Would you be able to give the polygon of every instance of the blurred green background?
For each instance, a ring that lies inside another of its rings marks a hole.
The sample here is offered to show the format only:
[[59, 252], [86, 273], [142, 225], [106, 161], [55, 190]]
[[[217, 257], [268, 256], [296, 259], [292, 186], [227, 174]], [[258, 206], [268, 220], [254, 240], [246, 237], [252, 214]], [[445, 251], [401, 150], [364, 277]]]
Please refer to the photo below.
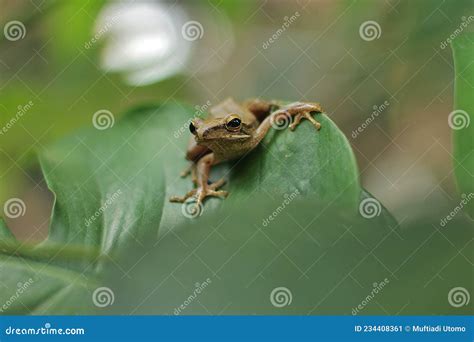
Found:
[[[252, 96], [273, 99], [318, 101], [346, 134], [356, 153], [364, 186], [379, 199], [401, 221], [413, 221], [434, 202], [449, 203], [458, 199], [453, 179], [450, 134], [447, 118], [453, 107], [453, 62], [450, 48], [442, 45], [463, 22], [467, 23], [465, 30], [473, 31], [474, 24], [468, 20], [474, 4], [471, 0], [447, 1], [420, 0], [346, 1], [150, 1], [29, 1], [0, 0], [0, 23], [2, 28], [15, 19], [24, 24], [23, 39], [10, 40], [0, 35], [0, 128], [6, 126], [19, 110], [31, 101], [34, 105], [4, 134], [0, 135], [0, 204], [12, 197], [20, 197], [27, 203], [26, 216], [6, 222], [19, 239], [36, 241], [45, 238], [53, 199], [45, 186], [35, 153], [49, 143], [81, 127], [91, 126], [93, 114], [102, 109], [111, 111], [117, 121], [125, 109], [144, 102], [185, 102], [195, 106], [215, 104], [229, 96], [242, 100]], [[375, 21], [379, 26], [379, 38], [363, 40], [358, 29], [367, 21]], [[195, 20], [201, 25], [198, 39], [182, 39], [182, 24]], [[362, 134], [353, 135], [355, 130], [384, 105]]]

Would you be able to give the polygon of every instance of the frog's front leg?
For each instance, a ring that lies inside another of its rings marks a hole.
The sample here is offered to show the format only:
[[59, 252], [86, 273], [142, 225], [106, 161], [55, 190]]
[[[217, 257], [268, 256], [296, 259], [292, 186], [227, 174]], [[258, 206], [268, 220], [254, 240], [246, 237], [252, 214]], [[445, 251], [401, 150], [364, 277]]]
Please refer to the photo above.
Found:
[[210, 175], [211, 166], [217, 162], [215, 158], [213, 153], [206, 155], [200, 159], [197, 163], [195, 167], [197, 184], [197, 188], [190, 191], [182, 197], [176, 196], [171, 197], [169, 201], [173, 202], [184, 203], [188, 198], [195, 197], [197, 204], [201, 204], [206, 197], [225, 197], [228, 195], [228, 191], [218, 190], [221, 186], [225, 184], [225, 180], [221, 179], [214, 183], [208, 185], [209, 173]]
[[293, 121], [288, 127], [293, 131], [303, 118], [308, 119], [318, 131], [321, 127], [321, 124], [313, 118], [312, 113], [322, 113], [322, 107], [317, 103], [308, 103], [296, 102], [282, 106], [265, 118], [265, 119], [259, 126], [256, 131], [254, 144], [256, 145], [264, 138], [271, 127], [281, 119], [286, 122]]
[[321, 124], [315, 120], [311, 113], [315, 112], [318, 113], [322, 113], [322, 108], [319, 103], [314, 103], [294, 102], [296, 103], [291, 103], [280, 108], [276, 111], [271, 114], [272, 120], [277, 120], [283, 116], [283, 119], [288, 119], [293, 118], [292, 122], [289, 126], [290, 130], [294, 130], [300, 123], [303, 118], [309, 120], [318, 131], [321, 127]]
[[273, 124], [273, 120], [292, 121], [289, 127], [292, 131], [298, 126], [303, 118], [309, 120], [318, 130], [321, 128], [321, 124], [313, 118], [312, 113], [322, 113], [323, 111], [319, 103], [294, 102], [286, 105], [279, 101], [264, 101], [266, 100], [256, 99], [252, 99], [246, 100], [243, 104], [247, 109], [255, 115], [259, 121], [263, 123], [264, 119], [270, 116]]

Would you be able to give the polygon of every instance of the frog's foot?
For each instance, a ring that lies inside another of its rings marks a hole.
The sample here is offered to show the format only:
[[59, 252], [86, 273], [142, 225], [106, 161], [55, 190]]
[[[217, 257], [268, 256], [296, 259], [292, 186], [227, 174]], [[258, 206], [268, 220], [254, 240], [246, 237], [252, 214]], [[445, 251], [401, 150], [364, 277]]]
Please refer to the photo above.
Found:
[[321, 125], [318, 121], [314, 119], [310, 112], [301, 112], [303, 113], [299, 113], [294, 116], [293, 121], [289, 126], [290, 130], [292, 130], [293, 131], [300, 123], [303, 118], [304, 118], [310, 121], [317, 130], [319, 130], [321, 129]]
[[180, 175], [183, 178], [187, 177], [190, 173], [193, 182], [196, 186], [197, 182], [196, 167], [196, 164], [192, 162], [191, 162], [188, 167], [181, 172]]
[[208, 185], [196, 188], [190, 191], [182, 197], [177, 196], [173, 196], [170, 198], [170, 202], [183, 203], [190, 198], [195, 198], [198, 205], [202, 203], [206, 197], [217, 197], [224, 198], [228, 196], [228, 191], [217, 190], [226, 183], [224, 179], [220, 179], [220, 180]]
[[180, 174], [181, 177], [184, 178], [188, 176], [193, 170], [195, 168], [195, 164], [191, 162]]
[[322, 113], [323, 111], [322, 107], [317, 103], [310, 103], [296, 102], [282, 107], [275, 112], [273, 114], [278, 121], [278, 117], [284, 116], [283, 120], [289, 120], [289, 118], [293, 118], [292, 122], [289, 126], [290, 130], [294, 130], [300, 123], [303, 118], [309, 120], [317, 130], [321, 130], [321, 125], [312, 115], [312, 113]]
[[222, 178], [217, 181], [206, 186], [197, 188], [196, 195], [197, 203], [202, 203], [206, 197], [217, 197], [224, 198], [228, 196], [228, 192], [223, 190], [218, 190], [219, 188], [223, 186], [226, 182], [224, 178]]

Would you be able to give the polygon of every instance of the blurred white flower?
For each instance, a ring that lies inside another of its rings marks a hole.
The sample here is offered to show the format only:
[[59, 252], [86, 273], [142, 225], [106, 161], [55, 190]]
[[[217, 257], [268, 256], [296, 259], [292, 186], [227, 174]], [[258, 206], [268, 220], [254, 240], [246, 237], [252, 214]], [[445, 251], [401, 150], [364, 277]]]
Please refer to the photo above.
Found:
[[95, 29], [96, 35], [104, 31], [106, 41], [101, 58], [101, 66], [108, 71], [123, 72], [128, 83], [135, 85], [146, 85], [168, 77], [180, 71], [189, 57], [191, 45], [181, 38], [181, 22], [185, 22], [185, 15], [178, 6], [173, 7], [160, 2], [145, 2], [121, 1], [109, 4], [103, 10], [97, 20]]
[[[101, 67], [107, 71], [116, 72], [123, 74], [127, 83], [137, 86], [147, 85], [165, 79], [178, 73], [214, 71], [224, 64], [233, 46], [233, 36], [227, 18], [223, 17], [218, 20], [193, 11], [193, 18], [189, 18], [184, 9], [178, 4], [173, 4], [157, 0], [153, 1], [143, 1], [123, 0], [107, 4], [97, 18], [95, 29], [95, 40], [104, 39], [104, 44], [101, 56]], [[196, 38], [190, 39], [188, 34], [197, 34]], [[199, 24], [188, 29], [190, 22]], [[200, 32], [193, 32], [196, 28]], [[87, 46], [92, 46], [90, 41]]]

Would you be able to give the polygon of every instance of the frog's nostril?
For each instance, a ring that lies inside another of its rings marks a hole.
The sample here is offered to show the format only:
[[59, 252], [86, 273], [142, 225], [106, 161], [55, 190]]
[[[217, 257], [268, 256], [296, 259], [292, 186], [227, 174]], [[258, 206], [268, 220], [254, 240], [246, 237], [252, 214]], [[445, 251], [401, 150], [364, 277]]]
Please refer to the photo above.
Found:
[[196, 128], [193, 122], [191, 122], [189, 126], [190, 133], [191, 132], [194, 136], [196, 133]]

